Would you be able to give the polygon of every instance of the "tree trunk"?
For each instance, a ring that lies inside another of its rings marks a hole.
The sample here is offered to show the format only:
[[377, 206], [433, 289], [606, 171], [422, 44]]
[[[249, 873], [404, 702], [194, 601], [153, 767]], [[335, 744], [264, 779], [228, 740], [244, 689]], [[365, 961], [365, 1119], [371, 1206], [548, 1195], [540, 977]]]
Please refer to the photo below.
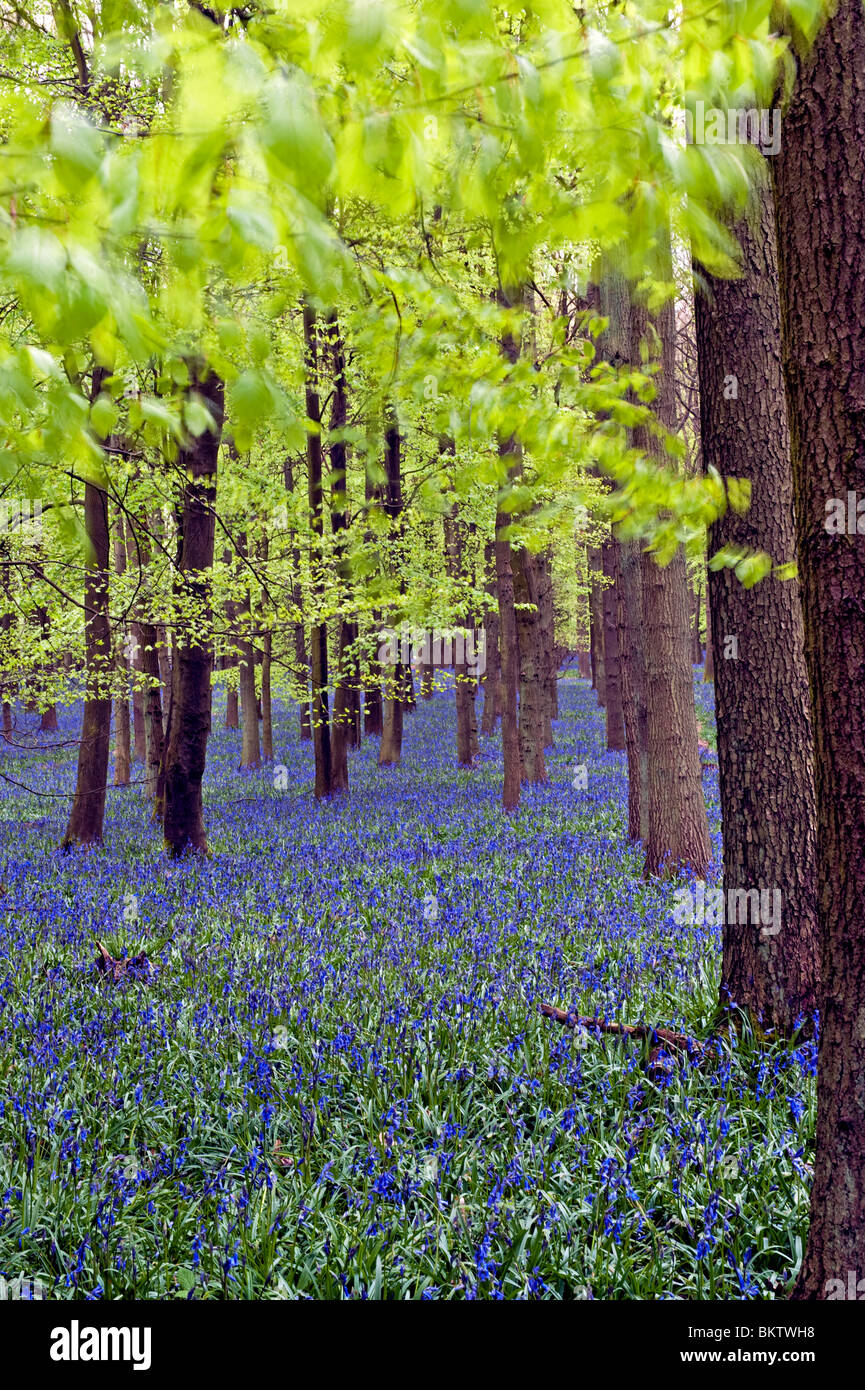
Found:
[[[454, 661], [457, 732], [457, 764], [471, 767], [478, 752], [475, 701], [475, 681], [469, 670], [464, 641], [461, 650], [457, 650]], [[454, 500], [449, 514], [444, 517], [445, 558], [448, 576], [455, 587], [461, 587], [466, 583], [465, 560], [466, 527], [460, 516], [458, 503]], [[460, 625], [468, 631], [471, 627], [471, 618], [463, 611]]]
[[619, 543], [612, 536], [602, 546], [602, 559], [603, 571], [607, 584], [603, 591], [603, 616], [604, 676], [606, 719], [607, 749], [612, 751], [623, 750], [625, 746], [625, 732], [622, 700], [619, 643], [618, 602], [617, 584]]
[[[487, 608], [484, 618], [485, 649], [484, 698], [481, 727], [482, 734], [488, 737], [493, 733], [502, 711], [502, 669], [499, 645], [500, 635], [500, 622], [497, 606]], [[495, 542], [487, 542], [484, 551], [484, 558], [486, 577], [485, 591], [497, 603], [497, 588], [495, 568], [496, 557]]]
[[[86, 482], [84, 503], [85, 527], [89, 548], [85, 561], [85, 634], [87, 678], [82, 731], [78, 758], [76, 790], [62, 846], [101, 844], [102, 838], [110, 737], [112, 703], [109, 688], [111, 665], [111, 638], [109, 608], [109, 530], [107, 493], [90, 482]], [[103, 372], [97, 368], [94, 372], [94, 398], [98, 396]]]
[[648, 711], [647, 704], [641, 557], [639, 542], [629, 541], [621, 544], [618, 556], [619, 620], [621, 663], [621, 682], [629, 776], [628, 835], [630, 840], [647, 844], [649, 835]]
[[[261, 687], [260, 704], [262, 759], [266, 762], [272, 762], [274, 758], [273, 741], [271, 673], [272, 659], [272, 632], [268, 624], [268, 611], [266, 607], [266, 594], [262, 594], [261, 603], [261, 636], [262, 644], [261, 667]], [[259, 557], [266, 569], [269, 552], [268, 536], [261, 537], [259, 545]]]
[[207, 741], [211, 724], [211, 676], [212, 650], [206, 629], [211, 621], [210, 600], [213, 559], [218, 457], [223, 418], [224, 384], [212, 371], [204, 380], [199, 363], [190, 363], [190, 390], [204, 399], [215, 424], [179, 451], [177, 472], [184, 478], [179, 589], [195, 610], [195, 620], [179, 627], [173, 667], [168, 739], [164, 762], [164, 836], [167, 849], [175, 858], [188, 849], [207, 853], [201, 786], [206, 763]]
[[[647, 549], [641, 555], [647, 720], [649, 814], [644, 876], [691, 870], [697, 878], [704, 877], [712, 859], [698, 747], [698, 730], [694, 700], [685, 557], [680, 545], [669, 563], [661, 567]], [[674, 371], [676, 326], [673, 305], [667, 302], [654, 322], [661, 341], [662, 359], [656, 407], [661, 423], [668, 429], [675, 428], [676, 414]], [[667, 461], [663, 446], [644, 425], [633, 431], [636, 444], [646, 453]], [[637, 304], [632, 305], [633, 360], [639, 360], [637, 344], [644, 335], [645, 313]], [[671, 279], [669, 266], [660, 268], [661, 278]]]
[[597, 695], [599, 707], [604, 708], [606, 703], [604, 659], [604, 626], [603, 589], [598, 577], [603, 571], [603, 562], [601, 550], [594, 548], [589, 552], [589, 568], [592, 576], [590, 594], [590, 647], [592, 667], [592, 683]]
[[706, 644], [703, 679], [704, 683], [714, 683], [714, 648], [712, 634], [710, 588], [707, 592], [707, 606], [708, 610], [707, 617]]
[[328, 695], [328, 666], [327, 627], [320, 611], [323, 600], [323, 507], [321, 413], [318, 386], [317, 322], [315, 311], [308, 300], [303, 300], [303, 319], [305, 354], [305, 393], [307, 418], [315, 427], [307, 433], [308, 501], [312, 538], [310, 556], [312, 610], [310, 628], [311, 720], [315, 771], [315, 795], [317, 799], [326, 799], [333, 791]]
[[554, 600], [551, 551], [547, 550], [537, 557], [539, 589], [539, 637], [543, 668], [542, 680], [544, 696], [544, 748], [551, 748], [554, 744], [552, 720], [558, 718], [558, 690]]
[[[721, 1004], [735, 1003], [765, 1028], [790, 1036], [800, 1017], [814, 1014], [819, 965], [813, 749], [801, 608], [797, 583], [772, 576], [746, 590], [729, 568], [709, 572], [715, 647], [723, 651], [727, 635], [736, 637], [736, 659], [720, 660], [714, 684], [724, 856], [723, 889], [728, 903], [732, 889], [782, 891], [782, 923], [725, 922]], [[780, 563], [795, 559], [795, 537], [788, 426], [782, 374], [773, 199], [767, 173], [755, 191], [750, 211], [734, 230], [741, 249], [742, 278], [721, 281], [707, 276], [708, 294], [698, 296], [695, 307], [700, 390], [702, 451], [707, 466], [752, 483], [750, 509], [742, 516], [731, 508], [709, 529], [710, 554], [726, 545], [765, 551]], [[736, 365], [736, 388], [730, 390], [729, 365]]]
[[[311, 740], [312, 736], [311, 713], [309, 698], [309, 667], [303, 615], [303, 599], [300, 575], [301, 558], [297, 541], [293, 540], [291, 550], [294, 575], [292, 583], [292, 602], [299, 616], [293, 625], [296, 677], [301, 685], [306, 687], [306, 698], [301, 697], [299, 704], [299, 724], [301, 741]], [[295, 487], [292, 460], [287, 457], [284, 462], [284, 480], [286, 492], [293, 493]]]
[[[348, 520], [347, 483], [347, 448], [344, 436], [347, 420], [347, 394], [345, 372], [345, 353], [337, 316], [334, 311], [328, 318], [329, 347], [332, 365], [333, 391], [330, 423], [331, 517], [337, 573], [340, 581], [340, 600], [343, 611], [349, 599], [350, 572], [346, 552]], [[334, 791], [349, 791], [348, 750], [352, 737], [353, 711], [350, 687], [354, 657], [352, 650], [352, 625], [342, 612], [338, 621], [337, 656], [332, 723], [332, 783]]]
[[[251, 593], [247, 587], [238, 608], [237, 615], [238, 622], [237, 641], [239, 651], [238, 662], [239, 696], [242, 734], [240, 767], [246, 769], [261, 767], [261, 749], [259, 731], [259, 719], [255, 672], [255, 645], [252, 627], [253, 623]], [[246, 533], [240, 532], [237, 539], [238, 553], [241, 559], [246, 559], [248, 554]]]
[[162, 719], [162, 694], [161, 671], [159, 662], [157, 628], [150, 620], [148, 597], [149, 593], [149, 569], [151, 554], [150, 536], [146, 527], [127, 515], [126, 522], [126, 549], [127, 563], [136, 563], [139, 573], [139, 618], [133, 626], [137, 637], [135, 648], [136, 667], [142, 678], [139, 691], [143, 737], [144, 778], [142, 786], [143, 794], [154, 803], [154, 815], [159, 818], [160, 812], [156, 805], [159, 780], [164, 754], [164, 733]]
[[[131, 733], [128, 682], [128, 663], [125, 653], [125, 640], [122, 626], [115, 647], [115, 665], [120, 678], [121, 692], [114, 700], [114, 721], [115, 731], [114, 754], [114, 786], [128, 786], [130, 781], [131, 745]], [[117, 576], [122, 577], [126, 569], [126, 550], [124, 532], [124, 520], [122, 514], [115, 516], [113, 540], [114, 569]]]
[[[857, 500], [865, 494], [865, 14], [860, 0], [840, 0], [806, 56], [800, 59], [780, 153], [773, 159], [781, 294], [782, 355], [788, 398], [799, 570], [815, 744], [817, 824], [818, 912], [821, 938], [820, 1029], [817, 1088], [817, 1142], [808, 1243], [794, 1296], [803, 1300], [837, 1297], [852, 1271], [856, 1280], [865, 1276], [865, 1068], [862, 1063], [865, 1010], [865, 543], [865, 520], [856, 521]], [[833, 530], [840, 515], [842, 534]]]
[[511, 523], [507, 513], [499, 512], [496, 518], [496, 533], [495, 552], [501, 641], [502, 727], [502, 740], [504, 775], [502, 804], [505, 811], [515, 810], [519, 803], [522, 777], [517, 707], [517, 697], [520, 669], [518, 638], [514, 596], [513, 570], [510, 541], [501, 537], [501, 531]]
[[[144, 762], [146, 754], [146, 743], [144, 709], [144, 693], [139, 684], [133, 678], [132, 705], [132, 733], [133, 751], [135, 760]], [[133, 621], [130, 625], [132, 648], [131, 666], [134, 673], [140, 673], [142, 669], [141, 659], [142, 641], [139, 623]]]
[[535, 558], [522, 546], [511, 545], [511, 554], [519, 659], [519, 734], [522, 778], [525, 783], [539, 783], [547, 780], [544, 752], [544, 733], [545, 695], [543, 683], [544, 656], [541, 647], [538, 592], [539, 586]]
[[[397, 765], [401, 760], [403, 730], [404, 676], [402, 662], [398, 661], [385, 675], [385, 704], [383, 728], [379, 754], [379, 766]], [[390, 546], [399, 540], [403, 504], [401, 470], [401, 440], [397, 421], [392, 415], [385, 430], [385, 485], [384, 510], [391, 523]], [[396, 564], [401, 561], [397, 555]]]

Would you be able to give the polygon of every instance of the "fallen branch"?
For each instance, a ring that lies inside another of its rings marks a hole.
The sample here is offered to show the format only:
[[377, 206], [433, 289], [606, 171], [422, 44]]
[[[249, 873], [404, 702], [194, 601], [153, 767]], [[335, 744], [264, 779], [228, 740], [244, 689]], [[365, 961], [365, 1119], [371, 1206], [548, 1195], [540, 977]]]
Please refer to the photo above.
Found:
[[146, 978], [150, 975], [152, 968], [146, 952], [142, 951], [134, 957], [125, 956], [120, 959], [113, 958], [102, 942], [97, 939], [96, 943], [99, 953], [95, 961], [95, 967], [98, 973], [104, 974], [114, 982], [118, 982], [128, 974], [134, 979], [142, 975]]
[[600, 1032], [616, 1036], [629, 1037], [641, 1040], [646, 1039], [654, 1044], [649, 1059], [650, 1067], [663, 1070], [660, 1060], [661, 1050], [669, 1049], [686, 1053], [690, 1057], [702, 1057], [705, 1051], [704, 1046], [692, 1038], [665, 1028], [654, 1028], [643, 1024], [632, 1025], [609, 1022], [601, 1018], [577, 1015], [542, 1002], [538, 1007], [542, 1014], [565, 1026], [589, 1030], [594, 1029]]

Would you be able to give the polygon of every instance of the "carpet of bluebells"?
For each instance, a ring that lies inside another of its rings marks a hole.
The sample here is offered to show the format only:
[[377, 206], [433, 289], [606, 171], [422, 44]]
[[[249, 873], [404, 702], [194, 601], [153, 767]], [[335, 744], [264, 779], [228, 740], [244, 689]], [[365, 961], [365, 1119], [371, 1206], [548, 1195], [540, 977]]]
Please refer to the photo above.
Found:
[[[314, 803], [311, 746], [299, 741], [296, 710], [280, 707], [275, 718], [278, 769], [238, 772], [239, 739], [216, 710], [205, 785], [211, 859], [168, 862], [138, 786], [109, 791], [104, 850], [59, 852], [74, 774], [80, 707], [62, 711], [58, 735], [28, 735], [35, 717], [18, 713], [21, 745], [2, 752], [0, 794], [0, 1276], [38, 1279], [49, 1298], [781, 1298], [802, 1253], [814, 1118], [814, 1045], [772, 1046], [732, 1031], [704, 1055], [647, 1066], [650, 1044], [561, 1026], [538, 1012], [541, 1000], [590, 1016], [671, 1026], [705, 1041], [716, 1024], [719, 929], [673, 923], [673, 883], [643, 883], [639, 851], [626, 842], [626, 755], [605, 752], [603, 715], [586, 680], [563, 678], [548, 785], [528, 792], [512, 819], [500, 812], [501, 754], [498, 736], [486, 742], [476, 769], [456, 768], [453, 693], [445, 689], [407, 718], [402, 767], [379, 771], [374, 740], [351, 755], [351, 797], [325, 806]], [[113, 983], [94, 969], [97, 937], [115, 957], [147, 950], [154, 967]], [[720, 845], [716, 772], [704, 773], [718, 878]], [[712, 730], [711, 687], [696, 685], [705, 732]]]

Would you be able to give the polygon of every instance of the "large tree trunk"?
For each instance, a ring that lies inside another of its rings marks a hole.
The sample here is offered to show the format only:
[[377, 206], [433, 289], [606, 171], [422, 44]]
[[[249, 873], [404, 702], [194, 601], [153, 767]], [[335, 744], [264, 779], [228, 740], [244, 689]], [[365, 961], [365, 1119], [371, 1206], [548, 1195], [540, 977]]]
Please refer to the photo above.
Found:
[[[801, 1017], [814, 1014], [819, 967], [813, 750], [801, 607], [797, 583], [770, 577], [746, 590], [729, 568], [709, 572], [715, 647], [722, 651], [727, 634], [737, 638], [737, 658], [720, 661], [714, 686], [723, 835], [725, 903], [734, 889], [781, 891], [783, 920], [769, 924], [725, 920], [721, 1005], [733, 1002], [767, 1029], [790, 1035]], [[787, 416], [781, 365], [774, 208], [766, 170], [748, 214], [734, 230], [741, 247], [742, 278], [721, 281], [707, 276], [708, 293], [697, 297], [695, 309], [700, 390], [702, 451], [707, 465], [752, 484], [750, 509], [743, 516], [731, 509], [709, 530], [710, 554], [727, 545], [765, 551], [780, 563], [795, 559], [794, 519]], [[735, 390], [729, 380], [730, 363], [736, 366]]]
[[[646, 549], [641, 557], [646, 692], [649, 813], [644, 874], [648, 876], [690, 869], [697, 878], [705, 877], [711, 858], [707, 813], [703, 795], [693, 683], [685, 556], [680, 546], [668, 564], [660, 566]], [[676, 327], [673, 305], [668, 302], [655, 321], [663, 350], [656, 408], [662, 424], [668, 429], [675, 428], [676, 412], [674, 373]], [[637, 446], [667, 462], [662, 444], [643, 426], [633, 432]], [[639, 360], [637, 344], [644, 335], [645, 313], [637, 304], [632, 305], [633, 360]], [[671, 278], [670, 269], [660, 268], [665, 279]]]
[[[794, 1296], [805, 1299], [836, 1298], [853, 1270], [855, 1280], [865, 1277], [865, 1068], [862, 1064], [865, 1011], [865, 540], [865, 518], [855, 516], [857, 500], [865, 494], [865, 10], [860, 0], [840, 0], [806, 57], [800, 59], [780, 153], [773, 161], [780, 276], [783, 367], [787, 386], [799, 569], [815, 743], [817, 823], [818, 911], [821, 935], [820, 1030], [817, 1088], [817, 1144], [808, 1243]], [[846, 534], [832, 530], [837, 512], [847, 520]]]
[[318, 800], [329, 797], [333, 791], [328, 695], [328, 668], [327, 625], [320, 612], [324, 590], [322, 570], [324, 525], [322, 468], [321, 415], [318, 381], [317, 325], [316, 313], [306, 298], [303, 304], [303, 320], [305, 351], [305, 390], [307, 418], [315, 427], [307, 433], [308, 486], [308, 501], [312, 539], [310, 556], [312, 613], [310, 627], [311, 720], [315, 771], [315, 795]]
[[[62, 846], [101, 844], [102, 840], [110, 739], [112, 701], [109, 687], [112, 667], [109, 603], [109, 577], [110, 541], [107, 493], [92, 482], [86, 482], [84, 501], [85, 528], [88, 546], [85, 562], [85, 640], [87, 675], [82, 731], [78, 757], [76, 789]], [[96, 400], [107, 373], [102, 368], [94, 368], [92, 395]]]
[[205, 400], [215, 424], [179, 451], [178, 472], [184, 479], [181, 531], [181, 550], [178, 583], [182, 599], [195, 610], [195, 620], [179, 626], [173, 669], [168, 739], [165, 751], [163, 832], [167, 849], [175, 858], [188, 849], [207, 853], [201, 791], [211, 719], [211, 676], [212, 650], [208, 632], [201, 627], [210, 623], [211, 574], [213, 562], [218, 455], [223, 419], [224, 384], [212, 371], [204, 379], [200, 364], [190, 363], [190, 390]]

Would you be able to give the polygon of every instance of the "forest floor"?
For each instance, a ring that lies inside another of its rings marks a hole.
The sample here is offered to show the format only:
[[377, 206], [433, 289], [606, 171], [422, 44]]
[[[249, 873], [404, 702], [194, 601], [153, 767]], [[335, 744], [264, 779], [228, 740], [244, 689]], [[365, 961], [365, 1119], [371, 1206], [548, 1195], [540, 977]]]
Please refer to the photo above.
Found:
[[[103, 851], [59, 853], [75, 766], [80, 708], [62, 711], [56, 750], [4, 749], [0, 773], [48, 795], [39, 800], [8, 781], [0, 784], [0, 1276], [38, 1278], [49, 1298], [543, 1297], [590, 1298], [730, 1298], [783, 1296], [805, 1236], [814, 1114], [815, 1045], [769, 1046], [750, 1037], [712, 1039], [719, 977], [719, 928], [673, 922], [674, 883], [642, 882], [640, 852], [626, 841], [626, 755], [604, 751], [604, 717], [586, 680], [564, 677], [547, 785], [526, 792], [515, 816], [502, 815], [500, 737], [485, 742], [477, 768], [456, 768], [453, 693], [442, 691], [406, 719], [403, 766], [379, 772], [374, 740], [350, 755], [351, 797], [323, 806], [314, 803], [311, 745], [299, 743], [295, 710], [275, 709], [276, 759], [288, 772], [238, 772], [239, 734], [224, 731], [221, 700], [210, 745], [205, 795], [211, 859], [169, 864], [138, 787], [109, 790]], [[540, 1014], [540, 1002], [588, 1016], [670, 1027], [710, 1046], [649, 1061], [651, 1044], [564, 1026]], [[117, 974], [96, 971], [97, 939], [115, 960], [147, 951], [148, 961]], [[704, 773], [718, 876], [720, 841], [716, 770]], [[711, 687], [696, 685], [703, 718], [711, 727]]]

